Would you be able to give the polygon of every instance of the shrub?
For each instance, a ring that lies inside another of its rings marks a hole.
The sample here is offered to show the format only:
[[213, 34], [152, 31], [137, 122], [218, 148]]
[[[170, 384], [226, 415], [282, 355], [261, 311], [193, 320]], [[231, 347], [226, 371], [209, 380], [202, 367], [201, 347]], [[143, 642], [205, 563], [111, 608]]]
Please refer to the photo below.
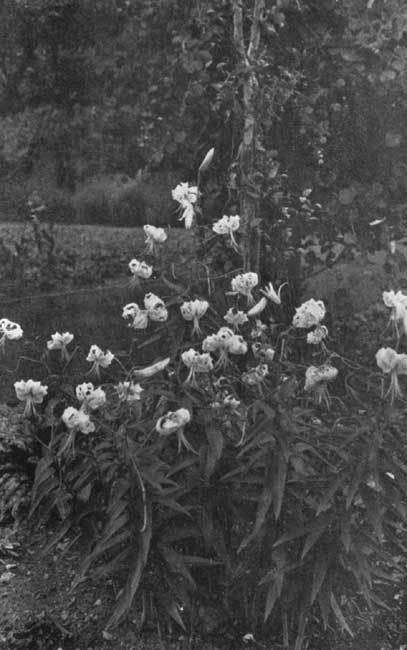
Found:
[[[167, 299], [145, 291], [149, 269], [133, 263], [132, 285], [137, 299], [144, 297], [144, 308], [132, 302], [123, 311], [135, 333], [128, 349], [113, 354], [93, 346], [84, 362], [79, 350], [51, 349], [41, 359], [47, 391], [39, 383], [18, 384], [17, 396], [25, 402], [32, 428], [41, 439], [41, 457], [37, 466], [30, 513], [44, 521], [55, 511], [62, 520], [58, 538], [82, 522], [94, 537], [94, 544], [79, 570], [78, 582], [91, 573], [104, 577], [113, 572], [122, 579], [123, 587], [108, 626], [116, 625], [138, 600], [141, 623], [151, 616], [172, 619], [181, 627], [199, 625], [208, 602], [215, 604], [223, 619], [258, 638], [263, 634], [297, 650], [302, 649], [310, 621], [325, 627], [335, 621], [339, 628], [352, 634], [352, 620], [364, 600], [371, 609], [381, 602], [381, 585], [397, 582], [403, 569], [403, 527], [406, 522], [407, 455], [403, 431], [404, 411], [387, 407], [381, 399], [381, 377], [367, 364], [363, 366], [328, 349], [325, 304], [312, 298], [292, 312], [285, 298], [290, 295], [283, 284], [277, 292], [271, 284], [260, 290], [256, 272], [241, 274], [237, 219], [219, 222], [215, 229], [229, 258], [230, 271], [215, 274], [196, 258], [198, 249], [190, 250], [186, 272], [170, 281], [171, 259], [166, 259], [164, 236], [150, 228], [149, 258], [159, 279], [153, 288]], [[174, 193], [186, 220], [196, 208], [197, 190], [181, 184]], [[75, 387], [70, 364], [82, 364], [82, 380], [95, 382]], [[15, 326], [4, 327], [3, 346], [13, 345]], [[206, 248], [213, 242], [213, 230], [204, 232]], [[369, 393], [375, 397], [369, 405], [363, 397]], [[165, 359], [156, 359], [162, 345]], [[337, 376], [335, 394], [329, 389]]]

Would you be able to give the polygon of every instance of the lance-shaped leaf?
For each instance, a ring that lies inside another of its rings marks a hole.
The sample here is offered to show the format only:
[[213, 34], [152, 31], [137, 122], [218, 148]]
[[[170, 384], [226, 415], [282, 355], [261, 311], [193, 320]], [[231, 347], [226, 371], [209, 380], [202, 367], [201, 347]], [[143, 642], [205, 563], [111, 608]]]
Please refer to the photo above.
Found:
[[342, 629], [345, 629], [349, 633], [352, 638], [354, 635], [348, 624], [338, 603], [333, 592], [331, 592], [329, 600], [331, 607], [334, 612], [337, 619]]

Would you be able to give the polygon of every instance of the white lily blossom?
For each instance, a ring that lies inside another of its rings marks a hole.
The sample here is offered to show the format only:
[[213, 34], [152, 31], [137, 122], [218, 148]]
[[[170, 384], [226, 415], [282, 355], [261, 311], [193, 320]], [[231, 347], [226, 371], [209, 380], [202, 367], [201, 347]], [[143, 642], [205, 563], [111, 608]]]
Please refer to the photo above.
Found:
[[404, 331], [407, 335], [407, 295], [403, 294], [402, 291], [395, 292], [393, 290], [382, 293], [384, 305], [391, 309], [390, 319], [393, 323], [398, 338], [400, 335], [398, 328], [398, 324], [400, 321], [403, 325]]
[[335, 380], [338, 374], [338, 369], [328, 363], [318, 366], [311, 366], [307, 368], [305, 375], [305, 381], [304, 388], [305, 392], [313, 392], [317, 403], [320, 404], [324, 402], [329, 409], [330, 403], [330, 397], [327, 384]]
[[191, 421], [191, 415], [188, 409], [182, 408], [175, 411], [170, 411], [158, 419], [155, 427], [160, 436], [168, 436], [174, 433], [177, 433], [178, 443], [178, 452], [179, 454], [183, 445], [187, 450], [195, 453], [192, 447], [185, 437], [184, 432], [184, 427]]
[[258, 386], [262, 384], [269, 373], [269, 369], [267, 364], [261, 364], [249, 370], [242, 375], [242, 380], [246, 385], [251, 386]]
[[375, 356], [378, 367], [386, 374], [390, 374], [390, 387], [385, 395], [386, 397], [389, 393], [391, 397], [391, 404], [397, 398], [403, 397], [398, 378], [401, 375], [407, 375], [407, 354], [397, 352], [391, 348], [387, 347], [378, 350]]
[[139, 383], [132, 382], [128, 381], [120, 382], [115, 386], [119, 401], [124, 402], [132, 403], [137, 402], [141, 400], [141, 394], [144, 390]]
[[318, 325], [315, 329], [307, 333], [307, 344], [317, 345], [321, 343], [328, 335], [328, 329], [322, 325]]
[[180, 209], [182, 212], [180, 219], [185, 221], [185, 228], [190, 229], [192, 225], [195, 213], [194, 206], [198, 198], [198, 188], [195, 186], [191, 186], [187, 183], [181, 183], [172, 190], [172, 198], [180, 204]]
[[310, 299], [297, 308], [293, 320], [293, 326], [297, 328], [307, 329], [319, 325], [325, 316], [326, 312], [326, 308], [322, 300], [318, 301], [314, 299]]
[[4, 348], [6, 340], [17, 340], [21, 339], [23, 335], [23, 331], [20, 325], [6, 318], [2, 318], [0, 321], [0, 349]]
[[229, 216], [225, 215], [222, 218], [213, 224], [212, 229], [216, 234], [227, 236], [229, 237], [232, 247], [237, 251], [239, 251], [239, 247], [235, 238], [234, 233], [239, 229], [240, 225], [240, 215], [233, 215]]
[[254, 299], [252, 294], [252, 290], [258, 285], [258, 274], [254, 272], [248, 272], [246, 273], [240, 274], [235, 277], [231, 281], [232, 292], [227, 292], [231, 295], [241, 295], [246, 296], [248, 305], [253, 305]]
[[30, 417], [36, 413], [35, 404], [41, 404], [48, 391], [48, 387], [43, 385], [40, 381], [30, 379], [26, 381], [21, 380], [14, 383], [15, 392], [18, 400], [25, 402], [24, 415], [26, 417]]
[[168, 312], [163, 301], [159, 297], [152, 293], [147, 293], [144, 298], [144, 305], [147, 312], [148, 316], [152, 321], [157, 322], [164, 322], [168, 320]]
[[129, 263], [129, 267], [130, 271], [135, 278], [148, 279], [151, 277], [153, 270], [152, 266], [148, 265], [145, 261], [139, 261], [136, 259], [132, 259]]
[[74, 339], [74, 335], [69, 332], [65, 332], [61, 333], [57, 332], [51, 335], [51, 339], [47, 341], [47, 350], [61, 350], [61, 358], [64, 360], [69, 361], [70, 357], [67, 350], [67, 346]]
[[84, 434], [88, 434], [95, 431], [95, 425], [90, 419], [89, 415], [83, 411], [70, 406], [65, 409], [62, 415], [62, 420], [68, 429], [72, 433], [79, 431]]
[[224, 320], [232, 327], [234, 331], [239, 331], [240, 326], [248, 322], [249, 319], [246, 313], [231, 307], [224, 316]]
[[192, 301], [186, 301], [180, 306], [180, 310], [182, 315], [185, 320], [193, 322], [193, 328], [192, 333], [197, 335], [201, 334], [201, 331], [199, 322], [201, 318], [205, 315], [209, 307], [209, 303], [205, 300], [196, 299]]
[[93, 344], [90, 348], [89, 352], [86, 358], [87, 361], [93, 363], [90, 373], [94, 372], [99, 379], [100, 376], [100, 368], [106, 368], [110, 366], [114, 358], [114, 356], [112, 352], [108, 350], [104, 353], [97, 345]]
[[181, 353], [181, 360], [189, 369], [189, 373], [184, 383], [190, 383], [196, 386], [196, 373], [207, 373], [213, 370], [213, 361], [209, 353], [200, 353], [192, 348]]
[[77, 398], [81, 403], [81, 410], [87, 412], [95, 410], [103, 406], [106, 402], [106, 393], [101, 387], [95, 388], [92, 382], [88, 382], [76, 386], [76, 394]]
[[145, 241], [148, 253], [153, 253], [155, 250], [157, 245], [161, 245], [163, 243], [167, 240], [167, 234], [164, 229], [160, 227], [156, 227], [152, 225], [146, 224], [144, 227], [144, 231], [146, 235], [146, 239]]
[[204, 352], [217, 352], [219, 356], [217, 367], [226, 365], [228, 361], [228, 354], [241, 355], [246, 354], [248, 349], [247, 344], [243, 338], [235, 333], [233, 330], [227, 327], [221, 327], [216, 334], [212, 334], [205, 338], [202, 344], [202, 348]]

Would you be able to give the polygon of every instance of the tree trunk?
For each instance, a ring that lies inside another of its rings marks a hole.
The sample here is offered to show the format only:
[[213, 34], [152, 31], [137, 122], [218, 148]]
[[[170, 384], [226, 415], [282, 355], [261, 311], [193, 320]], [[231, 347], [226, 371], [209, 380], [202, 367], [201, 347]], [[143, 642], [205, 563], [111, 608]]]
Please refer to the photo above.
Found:
[[258, 83], [254, 65], [259, 52], [260, 42], [260, 27], [264, 16], [265, 0], [255, 0], [251, 26], [249, 43], [246, 51], [243, 25], [244, 21], [243, 0], [232, 0], [234, 36], [234, 42], [243, 70], [243, 95], [242, 99], [243, 107], [243, 129], [242, 138], [239, 150], [240, 172], [240, 209], [242, 221], [243, 255], [243, 263], [244, 271], [258, 271], [260, 243], [260, 232], [257, 224], [258, 206], [258, 195], [254, 178], [256, 155], [256, 102]]

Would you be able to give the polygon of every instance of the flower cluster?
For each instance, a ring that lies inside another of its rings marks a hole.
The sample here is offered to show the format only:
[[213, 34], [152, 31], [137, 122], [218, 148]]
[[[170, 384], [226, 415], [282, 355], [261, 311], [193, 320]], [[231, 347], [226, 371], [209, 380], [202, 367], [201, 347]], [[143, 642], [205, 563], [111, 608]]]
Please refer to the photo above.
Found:
[[237, 252], [240, 250], [236, 240], [234, 234], [240, 227], [240, 215], [234, 215], [230, 216], [224, 215], [222, 218], [213, 224], [212, 229], [216, 234], [224, 235], [229, 237], [230, 242], [232, 246]]
[[146, 237], [145, 244], [146, 242], [146, 248], [148, 253], [154, 253], [161, 244], [167, 240], [167, 235], [164, 229], [162, 228], [146, 224], [148, 225], [144, 225], [144, 230]]
[[201, 354], [192, 348], [191, 348], [180, 355], [183, 362], [189, 369], [189, 373], [186, 380], [186, 383], [191, 383], [196, 386], [196, 373], [207, 373], [213, 370], [213, 361], [209, 353], [203, 353]]
[[398, 328], [399, 323], [402, 323], [404, 331], [407, 335], [407, 296], [400, 291], [396, 293], [392, 290], [382, 294], [384, 305], [391, 309], [390, 319], [393, 323], [393, 325], [398, 339], [401, 336]]
[[56, 332], [55, 334], [51, 335], [51, 339], [47, 341], [47, 350], [60, 350], [61, 356], [61, 360], [69, 361], [70, 357], [66, 347], [71, 343], [75, 336], [69, 332], [60, 333]]
[[207, 336], [202, 343], [202, 348], [204, 352], [214, 352], [218, 354], [219, 358], [217, 363], [217, 367], [221, 367], [226, 365], [229, 359], [228, 354], [237, 355], [243, 355], [247, 353], [248, 347], [242, 336], [238, 335], [231, 329], [227, 327], [221, 327], [217, 333]]
[[209, 303], [205, 300], [196, 299], [196, 300], [185, 302], [181, 305], [180, 309], [182, 315], [185, 320], [193, 322], [193, 328], [192, 333], [197, 335], [201, 334], [201, 331], [199, 322], [201, 318], [205, 315], [209, 307]]
[[402, 353], [398, 353], [393, 349], [389, 347], [384, 348], [380, 348], [375, 355], [378, 367], [386, 374], [390, 374], [390, 385], [386, 395], [390, 394], [392, 403], [397, 398], [402, 398], [402, 392], [399, 383], [398, 376], [407, 374], [407, 354]]
[[246, 297], [248, 305], [254, 305], [254, 300], [252, 292], [254, 288], [258, 285], [258, 277], [257, 273], [253, 272], [248, 272], [246, 273], [237, 275], [236, 277], [232, 279], [231, 284], [232, 290], [228, 295], [242, 295]]

